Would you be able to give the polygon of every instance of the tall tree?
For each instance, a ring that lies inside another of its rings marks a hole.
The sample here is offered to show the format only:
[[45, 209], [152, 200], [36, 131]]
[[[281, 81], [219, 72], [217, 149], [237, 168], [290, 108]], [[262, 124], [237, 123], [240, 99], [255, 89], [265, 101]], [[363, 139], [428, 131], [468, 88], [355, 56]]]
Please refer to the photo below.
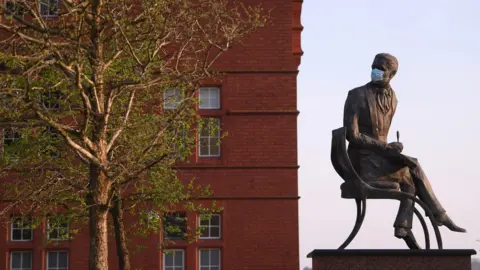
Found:
[[[108, 230], [107, 221], [109, 212], [116, 216], [117, 240], [122, 242], [121, 202], [128, 198], [128, 209], [162, 208], [166, 212], [169, 206], [189, 198], [196, 191], [202, 191], [192, 186], [185, 187], [171, 168], [176, 162], [188, 159], [194, 139], [192, 131], [205, 124], [196, 116], [196, 90], [202, 81], [220, 75], [214, 71], [214, 62], [237, 42], [265, 23], [265, 16], [260, 6], [247, 6], [227, 0], [65, 0], [61, 2], [40, 0], [16, 0], [2, 7], [10, 18], [0, 24], [0, 61], [3, 65], [0, 77], [0, 123], [4, 134], [2, 163], [3, 168], [12, 171], [3, 183], [3, 200], [10, 202], [5, 209], [14, 209], [44, 217], [53, 211], [60, 212], [69, 220], [88, 222], [90, 234], [90, 254], [89, 269], [108, 270]], [[127, 252], [121, 246], [118, 253]]]

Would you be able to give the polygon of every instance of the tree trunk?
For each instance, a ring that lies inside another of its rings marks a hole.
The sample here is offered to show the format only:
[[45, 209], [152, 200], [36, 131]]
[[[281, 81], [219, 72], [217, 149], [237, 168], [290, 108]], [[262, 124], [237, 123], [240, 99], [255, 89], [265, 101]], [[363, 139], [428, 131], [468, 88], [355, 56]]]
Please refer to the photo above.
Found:
[[89, 221], [90, 225], [90, 251], [89, 266], [89, 270], [108, 270], [108, 230], [107, 226], [108, 214], [108, 209], [104, 209], [104, 207], [94, 205], [90, 207], [89, 215], [90, 215]]
[[127, 241], [123, 219], [123, 210], [122, 203], [121, 199], [116, 196], [115, 197], [113, 202], [113, 206], [110, 211], [113, 219], [114, 225], [116, 244], [118, 259], [119, 266], [119, 270], [131, 270], [130, 260], [129, 253], [127, 245]]
[[99, 167], [92, 164], [90, 167], [90, 193], [88, 197], [89, 209], [90, 246], [89, 270], [108, 270], [108, 217], [110, 205], [110, 193], [111, 185]]

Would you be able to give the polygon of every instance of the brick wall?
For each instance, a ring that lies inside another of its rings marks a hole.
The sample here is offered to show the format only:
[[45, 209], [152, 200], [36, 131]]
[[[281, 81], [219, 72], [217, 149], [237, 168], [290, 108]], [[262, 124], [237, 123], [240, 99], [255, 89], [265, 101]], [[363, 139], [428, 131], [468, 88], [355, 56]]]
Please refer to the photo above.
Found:
[[267, 27], [261, 29], [254, 33], [239, 44], [235, 45], [229, 53], [217, 62], [215, 67], [221, 70], [296, 70], [298, 66], [295, 67], [292, 55], [292, 13], [293, 11], [292, 0], [267, 0], [263, 1], [251, 0], [243, 0], [244, 3], [255, 5], [261, 3], [265, 10], [270, 12], [270, 20]]
[[[185, 249], [187, 270], [198, 269], [198, 247], [219, 247], [222, 252], [222, 270], [295, 270], [299, 268], [298, 240], [297, 111], [297, 71], [302, 53], [300, 43], [300, 15], [302, 0], [260, 0], [266, 10], [271, 10], [271, 19], [267, 28], [259, 30], [217, 61], [216, 68], [230, 72], [217, 83], [221, 89], [221, 110], [201, 110], [200, 115], [221, 117], [222, 129], [229, 134], [222, 142], [221, 157], [201, 158], [195, 154], [189, 164], [184, 164], [179, 168], [181, 177], [186, 180], [195, 176], [197, 183], [210, 184], [219, 203], [225, 209], [222, 213], [222, 238], [218, 240], [198, 240], [192, 243], [178, 241], [170, 247]], [[43, 246], [42, 227], [34, 232], [34, 242], [13, 243], [8, 240], [8, 228], [1, 227], [0, 232], [0, 269], [8, 269], [8, 252], [14, 250], [34, 250], [34, 270], [45, 270], [45, 251], [53, 249], [64, 249], [69, 251], [69, 270], [87, 270], [89, 237], [86, 227], [71, 241], [57, 245]], [[132, 249], [132, 264], [135, 269], [161, 270], [163, 256], [156, 247], [160, 242], [160, 235], [152, 235], [147, 239], [135, 237], [130, 246], [144, 245], [148, 248], [138, 252]], [[110, 269], [118, 269], [114, 239], [110, 237]], [[194, 226], [198, 217], [193, 213], [188, 213], [190, 226]], [[242, 0], [248, 4], [258, 4], [258, 0]]]

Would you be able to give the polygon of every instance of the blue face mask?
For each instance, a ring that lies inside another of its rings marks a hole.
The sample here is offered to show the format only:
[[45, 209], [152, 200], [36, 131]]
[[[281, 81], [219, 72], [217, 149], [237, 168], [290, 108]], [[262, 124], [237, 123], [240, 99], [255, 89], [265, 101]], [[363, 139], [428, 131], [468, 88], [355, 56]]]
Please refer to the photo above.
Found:
[[372, 69], [371, 74], [371, 79], [373, 82], [382, 81], [383, 81], [384, 77], [383, 79], [384, 71], [380, 70], [375, 68], [376, 69]]

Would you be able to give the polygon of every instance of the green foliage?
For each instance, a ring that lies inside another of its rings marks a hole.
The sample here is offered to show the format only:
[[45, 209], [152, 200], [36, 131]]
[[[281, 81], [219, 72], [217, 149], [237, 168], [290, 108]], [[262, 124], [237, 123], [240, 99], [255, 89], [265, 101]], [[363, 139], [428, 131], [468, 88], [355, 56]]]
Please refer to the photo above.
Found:
[[[211, 196], [212, 192], [208, 186], [196, 185], [192, 179], [179, 179], [175, 164], [188, 162], [198, 141], [196, 134], [205, 132], [211, 135], [220, 134], [221, 128], [216, 122], [199, 118], [196, 110], [198, 103], [196, 91], [205, 79], [220, 79], [214, 67], [215, 61], [236, 43], [266, 23], [266, 17], [260, 6], [246, 6], [226, 0], [189, 1], [185, 0], [112, 0], [98, 1], [68, 0], [56, 20], [44, 20], [34, 2], [18, 1], [34, 20], [27, 22], [22, 16], [12, 15], [13, 22], [0, 22], [0, 26], [8, 34], [0, 38], [0, 61], [5, 69], [0, 74], [0, 131], [12, 140], [4, 140], [0, 162], [0, 174], [2, 185], [0, 199], [11, 202], [0, 214], [14, 210], [41, 221], [56, 213], [57, 223], [80, 223], [88, 221], [88, 210], [93, 207], [110, 209], [114, 197], [124, 202], [124, 209], [137, 218], [134, 228], [140, 236], [161, 230], [161, 219], [152, 217], [152, 213], [163, 215], [180, 209], [208, 213], [219, 210], [214, 203], [205, 206], [194, 199]], [[176, 107], [169, 110], [165, 104], [170, 92], [175, 89], [181, 94], [173, 100]]]

